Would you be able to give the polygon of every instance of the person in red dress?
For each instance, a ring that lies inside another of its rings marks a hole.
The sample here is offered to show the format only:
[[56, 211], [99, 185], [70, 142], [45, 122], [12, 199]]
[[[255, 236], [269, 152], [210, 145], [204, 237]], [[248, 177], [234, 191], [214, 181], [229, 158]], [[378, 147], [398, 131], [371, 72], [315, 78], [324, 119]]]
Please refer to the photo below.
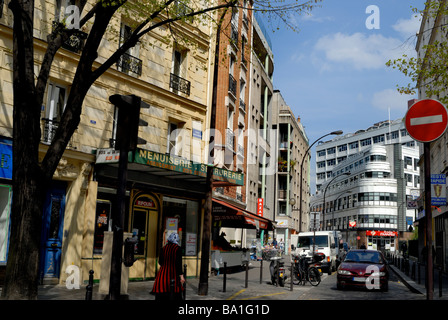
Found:
[[[159, 260], [160, 268], [157, 273], [151, 294], [155, 294], [157, 300], [168, 300], [173, 299], [178, 300], [182, 299], [182, 292], [184, 289], [183, 285], [185, 281], [182, 268], [182, 252], [179, 243], [179, 235], [176, 233], [171, 233], [167, 240], [167, 244], [162, 248]], [[174, 280], [174, 292], [171, 292], [171, 280]]]

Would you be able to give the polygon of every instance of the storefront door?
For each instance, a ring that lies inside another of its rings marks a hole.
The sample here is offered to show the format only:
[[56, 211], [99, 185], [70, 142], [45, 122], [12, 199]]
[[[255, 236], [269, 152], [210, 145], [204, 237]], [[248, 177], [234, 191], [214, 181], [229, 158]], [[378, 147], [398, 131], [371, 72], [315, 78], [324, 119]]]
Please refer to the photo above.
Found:
[[42, 227], [40, 268], [41, 280], [59, 280], [63, 230], [63, 226], [65, 206], [65, 194], [66, 192], [64, 187], [54, 187], [47, 194], [44, 206], [43, 222]]
[[137, 240], [134, 250], [134, 255], [137, 260], [130, 270], [130, 278], [143, 279], [155, 277], [157, 260], [156, 262], [156, 250], [157, 246], [159, 205], [155, 196], [141, 192], [139, 193], [133, 190], [132, 197], [132, 202], [130, 217], [130, 226], [129, 230]]

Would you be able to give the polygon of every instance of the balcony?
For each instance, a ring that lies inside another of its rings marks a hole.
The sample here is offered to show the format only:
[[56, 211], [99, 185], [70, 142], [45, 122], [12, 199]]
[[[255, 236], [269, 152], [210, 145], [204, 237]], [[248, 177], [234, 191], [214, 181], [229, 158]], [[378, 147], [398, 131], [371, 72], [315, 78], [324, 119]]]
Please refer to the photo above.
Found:
[[118, 70], [122, 72], [127, 73], [131, 72], [140, 76], [142, 73], [142, 60], [135, 57], [129, 54], [125, 53], [119, 58], [119, 59], [117, 63]]
[[246, 110], [246, 106], [245, 102], [241, 99], [240, 98], [239, 107], [240, 109], [245, 112]]
[[230, 74], [229, 75], [229, 87], [228, 91], [234, 96], [232, 97], [236, 97], [237, 86], [237, 82], [235, 78]]
[[231, 43], [236, 47], [238, 47], [238, 28], [236, 26], [232, 25], [231, 30]]
[[[86, 33], [82, 31], [73, 29], [68, 31], [70, 35], [68, 39], [62, 44], [62, 48], [71, 51], [75, 53], [78, 53], [83, 49], [85, 40], [87, 37], [87, 33]], [[58, 27], [59, 23], [58, 21], [53, 21], [52, 24], [52, 28], [53, 30]]]
[[189, 96], [190, 94], [190, 81], [189, 81], [178, 76], [172, 73], [170, 75], [170, 88], [174, 90], [175, 91], [179, 91]]
[[232, 130], [230, 129], [226, 129], [226, 148], [227, 148], [233, 151], [234, 150], [234, 134]]
[[[44, 118], [43, 118], [41, 119], [42, 123], [42, 129], [43, 127], [41, 142], [48, 145], [51, 144], [57, 129], [58, 129], [59, 123], [60, 122], [52, 120]], [[68, 147], [73, 147], [73, 135], [67, 146]]]

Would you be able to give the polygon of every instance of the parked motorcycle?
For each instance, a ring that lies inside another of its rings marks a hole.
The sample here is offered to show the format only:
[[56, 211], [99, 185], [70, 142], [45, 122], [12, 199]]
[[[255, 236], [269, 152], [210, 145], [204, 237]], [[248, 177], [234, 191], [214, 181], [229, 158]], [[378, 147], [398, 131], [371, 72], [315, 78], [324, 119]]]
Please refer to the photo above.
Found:
[[271, 260], [270, 264], [271, 284], [275, 285], [279, 285], [282, 287], [284, 287], [287, 276], [285, 270], [284, 262], [283, 262], [281, 257], [273, 257], [269, 259]]

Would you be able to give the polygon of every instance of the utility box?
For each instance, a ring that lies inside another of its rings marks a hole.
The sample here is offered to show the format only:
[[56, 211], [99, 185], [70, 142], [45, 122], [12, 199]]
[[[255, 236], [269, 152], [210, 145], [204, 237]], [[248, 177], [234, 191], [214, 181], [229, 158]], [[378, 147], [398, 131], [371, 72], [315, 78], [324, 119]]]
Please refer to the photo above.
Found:
[[[109, 293], [110, 275], [112, 254], [113, 236], [113, 232], [109, 231], [105, 231], [104, 233], [103, 252], [101, 266], [101, 271], [99, 289], [99, 293], [108, 295]], [[120, 292], [121, 295], [128, 295], [129, 272], [129, 268], [122, 263], [121, 285]], [[124, 237], [123, 242], [127, 238], [132, 237], [132, 233], [124, 233]]]

